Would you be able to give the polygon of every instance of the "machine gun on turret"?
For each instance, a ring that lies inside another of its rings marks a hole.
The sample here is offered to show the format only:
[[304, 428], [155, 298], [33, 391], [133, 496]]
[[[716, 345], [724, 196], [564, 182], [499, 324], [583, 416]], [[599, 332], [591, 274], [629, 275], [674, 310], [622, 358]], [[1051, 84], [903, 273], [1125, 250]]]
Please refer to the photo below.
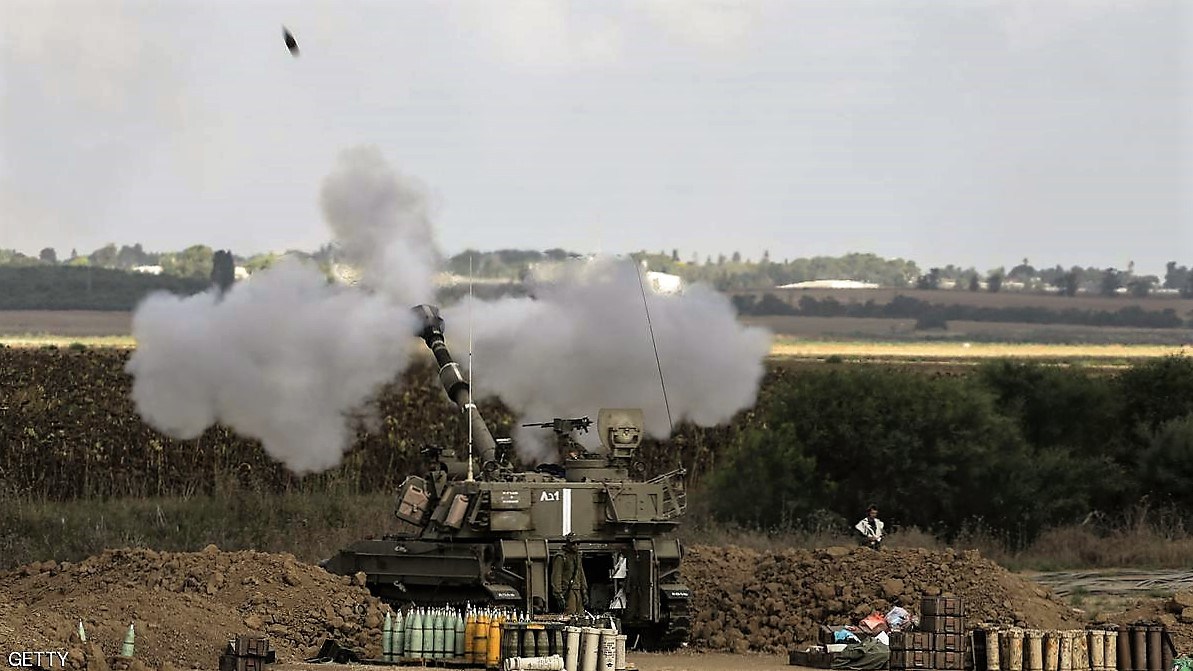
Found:
[[587, 449], [572, 437], [573, 432], [578, 431], [587, 433], [592, 424], [591, 418], [586, 417], [579, 418], [556, 418], [548, 422], [526, 423], [522, 424], [523, 427], [548, 428], [552, 429], [556, 436], [557, 444], [560, 454], [566, 458], [573, 459], [581, 458], [588, 453]]

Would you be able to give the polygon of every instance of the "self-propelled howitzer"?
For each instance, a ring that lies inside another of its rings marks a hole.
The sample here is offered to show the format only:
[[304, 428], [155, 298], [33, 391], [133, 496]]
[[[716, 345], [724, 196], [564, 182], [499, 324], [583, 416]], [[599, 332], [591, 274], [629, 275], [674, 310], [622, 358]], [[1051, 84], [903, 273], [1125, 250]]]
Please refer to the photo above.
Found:
[[513, 466], [509, 439], [495, 440], [473, 402], [470, 385], [448, 350], [443, 335], [443, 320], [434, 306], [420, 305], [414, 309], [423, 321], [420, 336], [435, 356], [440, 380], [449, 398], [469, 416], [471, 446], [424, 450], [428, 460], [426, 474], [407, 477], [397, 492], [396, 533], [356, 542], [322, 564], [333, 573], [352, 575], [363, 572], [372, 593], [397, 605], [488, 604], [512, 606], [531, 613], [561, 613], [567, 605], [552, 570], [566, 549], [577, 552], [587, 581], [582, 603], [587, 612], [616, 615], [633, 641], [648, 649], [672, 649], [687, 640], [690, 591], [679, 578], [683, 547], [673, 534], [686, 508], [682, 468], [647, 480], [636, 455], [644, 429], [643, 413], [636, 409], [601, 409], [596, 424], [602, 448], [592, 452], [573, 438], [576, 431], [587, 431], [592, 423], [588, 418], [559, 419], [537, 425], [554, 431], [560, 463], [544, 463], [528, 471]]

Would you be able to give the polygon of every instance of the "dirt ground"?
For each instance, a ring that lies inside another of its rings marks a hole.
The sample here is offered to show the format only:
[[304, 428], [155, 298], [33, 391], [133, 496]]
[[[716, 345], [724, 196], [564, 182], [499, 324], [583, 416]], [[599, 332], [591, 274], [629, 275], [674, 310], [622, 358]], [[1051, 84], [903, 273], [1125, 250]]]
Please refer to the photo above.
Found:
[[47, 334], [61, 336], [126, 336], [131, 334], [132, 312], [104, 311], [0, 310], [0, 335], [16, 335]]
[[[682, 651], [668, 654], [642, 653], [627, 653], [627, 662], [631, 668], [641, 671], [808, 671], [803, 667], [789, 665], [785, 656], [777, 655], [716, 653], [712, 652]], [[285, 664], [276, 666], [274, 671], [395, 671], [393, 666], [349, 665]], [[417, 669], [426, 667], [409, 666], [398, 669]]]

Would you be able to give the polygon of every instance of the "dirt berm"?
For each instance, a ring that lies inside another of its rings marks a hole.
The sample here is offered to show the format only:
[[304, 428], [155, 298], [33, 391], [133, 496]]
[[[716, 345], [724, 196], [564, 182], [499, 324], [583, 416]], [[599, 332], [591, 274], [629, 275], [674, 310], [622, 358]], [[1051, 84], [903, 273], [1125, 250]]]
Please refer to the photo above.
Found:
[[82, 661], [84, 649], [73, 635], [82, 619], [89, 641], [98, 643], [107, 656], [116, 655], [130, 622], [135, 625], [135, 656], [154, 668], [170, 663], [181, 668], [216, 668], [221, 646], [238, 633], [269, 633], [280, 660], [293, 661], [306, 657], [326, 637], [365, 647], [372, 656], [380, 655], [380, 630], [387, 608], [351, 578], [329, 574], [321, 568], [298, 562], [293, 556], [250, 552], [222, 552], [210, 545], [200, 553], [170, 553], [147, 550], [110, 550], [76, 564], [47, 562], [24, 566], [0, 577], [0, 642], [5, 650], [62, 650], [64, 646], [74, 649], [73, 657]]
[[697, 546], [690, 549], [683, 573], [687, 584], [694, 591], [692, 645], [736, 652], [756, 651], [781, 652], [796, 644], [814, 642], [819, 624], [853, 624], [875, 610], [885, 612], [893, 605], [900, 605], [917, 614], [922, 596], [957, 595], [964, 599], [971, 623], [999, 623], [1052, 629], [1081, 623], [1077, 613], [1039, 585], [1018, 577], [973, 551], [934, 552], [922, 549], [829, 548], [824, 550], [792, 550], [762, 553], [742, 548]]
[[[311, 655], [326, 636], [365, 648], [370, 656], [380, 655], [380, 628], [388, 607], [371, 597], [356, 579], [332, 575], [289, 556], [250, 552], [222, 552], [212, 546], [199, 553], [161, 553], [148, 550], [111, 550], [76, 564], [48, 562], [29, 565], [0, 576], [0, 645], [7, 650], [72, 650], [72, 666], [104, 671], [73, 635], [81, 619], [92, 643], [98, 643], [105, 656], [115, 656], [130, 622], [136, 625], [136, 657], [147, 666], [215, 669], [221, 646], [233, 635], [255, 631], [269, 633], [281, 661], [295, 661]], [[1056, 627], [1071, 621], [1072, 612], [1044, 591], [974, 554], [891, 549], [880, 553], [864, 548], [762, 553], [741, 549], [699, 546], [692, 548], [683, 575], [695, 592], [693, 646], [730, 651], [784, 651], [786, 646], [813, 639], [818, 623], [854, 622], [861, 616], [899, 602], [915, 610], [922, 595], [944, 593], [964, 596], [976, 620]]]

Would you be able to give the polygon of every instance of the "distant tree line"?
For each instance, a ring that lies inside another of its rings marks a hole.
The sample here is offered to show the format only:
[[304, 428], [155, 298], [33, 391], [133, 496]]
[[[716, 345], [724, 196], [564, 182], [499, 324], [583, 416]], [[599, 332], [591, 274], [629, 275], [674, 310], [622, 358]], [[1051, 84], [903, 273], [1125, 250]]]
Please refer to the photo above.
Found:
[[783, 528], [831, 521], [843, 525], [860, 517], [867, 502], [879, 501], [889, 524], [918, 526], [953, 538], [969, 529], [991, 531], [1016, 545], [1030, 542], [1042, 529], [1099, 518], [1113, 524], [1144, 501], [1180, 520], [1193, 501], [1193, 363], [1189, 357], [1168, 357], [1111, 374], [1033, 364], [1002, 362], [981, 365], [975, 374], [942, 376], [895, 368], [871, 366], [812, 369], [772, 369], [763, 386], [762, 398], [741, 423], [728, 452], [718, 456], [709, 498], [718, 516], [752, 526]]
[[[1057, 266], [1037, 269], [1026, 258], [1008, 270], [1003, 266], [980, 274], [976, 269], [949, 265], [922, 271], [914, 262], [902, 259], [887, 259], [874, 254], [852, 253], [837, 257], [823, 256], [776, 260], [766, 252], [757, 260], [745, 258], [738, 252], [682, 260], [679, 249], [639, 252], [630, 255], [653, 270], [678, 275], [687, 283], [704, 282], [724, 292], [760, 290], [810, 280], [847, 279], [896, 288], [944, 289], [997, 292], [1011, 289], [1071, 296], [1080, 292], [1113, 296], [1124, 290], [1134, 296], [1146, 296], [1160, 288], [1193, 298], [1193, 271], [1170, 261], [1163, 279], [1153, 275], [1136, 275], [1133, 262], [1124, 270]], [[81, 256], [73, 249], [65, 260], [52, 248], [44, 248], [35, 258], [10, 249], [0, 249], [0, 267], [86, 267], [128, 271], [141, 266], [160, 266], [163, 275], [216, 282], [220, 287], [228, 287], [228, 259], [234, 274], [237, 266], [251, 273], [272, 266], [283, 254], [266, 253], [246, 257], [230, 254], [217, 260], [217, 251], [203, 244], [172, 252], [148, 252], [139, 244], [119, 246], [112, 243]], [[558, 248], [543, 251], [510, 249], [490, 251], [467, 250], [446, 259], [445, 270], [453, 275], [521, 282], [527, 279], [535, 267], [582, 256], [576, 252]], [[338, 246], [329, 243], [310, 253], [291, 249], [284, 254], [310, 260], [331, 276], [335, 266], [347, 262]], [[217, 263], [222, 264], [219, 278], [212, 274]]]
[[183, 295], [198, 293], [211, 287], [208, 278], [183, 277], [134, 273], [117, 270], [79, 266], [34, 267], [24, 266], [0, 266], [0, 310], [99, 310], [126, 311], [134, 309], [137, 303], [151, 292], [163, 290]]
[[[207, 245], [193, 245], [177, 252], [148, 252], [139, 244], [118, 246], [111, 243], [82, 256], [73, 248], [68, 256], [62, 259], [54, 248], [43, 248], [35, 258], [11, 249], [0, 249], [0, 267], [85, 267], [126, 271], [145, 266], [161, 266], [161, 274], [194, 279], [210, 279], [217, 252]], [[238, 265], [251, 271], [269, 267], [281, 256], [270, 253], [244, 257], [225, 252], [233, 270]], [[330, 255], [330, 246], [326, 246], [315, 253], [287, 252], [321, 261]]]
[[[736, 295], [731, 299], [739, 314], [755, 316], [783, 315], [821, 317], [854, 317], [900, 319], [915, 319], [938, 325], [948, 321], [1007, 322], [1041, 324], [1068, 324], [1107, 327], [1180, 328], [1187, 326], [1174, 309], [1146, 310], [1137, 306], [1126, 306], [1116, 311], [1067, 309], [1054, 309], [1036, 306], [1015, 306], [993, 307], [957, 304], [938, 304], [899, 294], [889, 302], [880, 304], [872, 300], [861, 303], [842, 303], [832, 297], [818, 298], [803, 295], [795, 307], [769, 292], [758, 298], [753, 295]], [[1193, 318], [1187, 325], [1193, 327]]]

